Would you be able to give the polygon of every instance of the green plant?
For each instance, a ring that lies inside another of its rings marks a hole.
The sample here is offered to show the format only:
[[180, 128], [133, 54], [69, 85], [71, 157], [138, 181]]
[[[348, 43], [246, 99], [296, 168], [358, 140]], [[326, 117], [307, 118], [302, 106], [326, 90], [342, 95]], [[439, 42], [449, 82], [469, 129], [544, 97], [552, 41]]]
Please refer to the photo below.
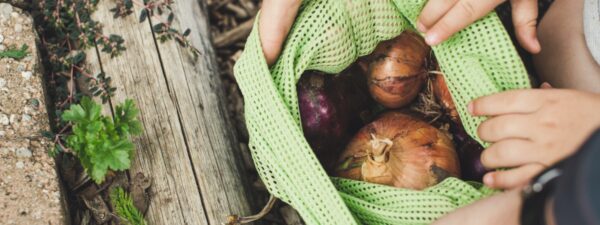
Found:
[[[55, 155], [65, 150], [64, 143], [64, 138], [68, 133], [67, 124], [60, 120], [63, 111], [79, 101], [84, 94], [82, 90], [89, 89], [89, 94], [100, 98], [103, 103], [110, 103], [110, 99], [117, 89], [111, 84], [111, 76], [101, 71], [94, 71], [86, 63], [86, 50], [94, 48], [113, 57], [119, 56], [125, 49], [125, 40], [117, 34], [103, 34], [102, 29], [102, 24], [91, 17], [101, 0], [41, 0], [32, 2], [32, 13], [36, 21], [36, 28], [41, 37], [41, 47], [42, 59], [47, 70], [46, 77], [52, 100], [55, 118], [53, 122], [54, 132], [45, 132], [44, 135], [54, 140], [56, 147], [48, 153]], [[186, 47], [196, 57], [201, 53], [192, 46], [187, 38], [192, 32], [188, 29], [182, 32], [170, 26], [175, 16], [171, 7], [173, 0], [113, 0], [114, 6], [112, 10], [115, 18], [126, 17], [133, 14], [135, 5], [141, 8], [139, 16], [140, 22], [147, 22], [147, 18], [158, 22], [155, 29], [156, 37], [160, 41], [176, 40], [182, 47]], [[86, 87], [79, 86], [78, 80], [85, 81]], [[18, 52], [8, 52], [8, 54], [19, 56]], [[166, 21], [161, 15], [167, 15]]]
[[[116, 89], [110, 85], [110, 77], [99, 71], [92, 71], [85, 63], [85, 50], [96, 47], [102, 52], [114, 57], [118, 56], [126, 49], [124, 45], [125, 42], [121, 36], [114, 34], [105, 35], [102, 31], [102, 25], [90, 17], [95, 10], [100, 0], [40, 0], [33, 3], [32, 12], [36, 22], [36, 28], [41, 37], [42, 58], [47, 70], [46, 76], [49, 84], [54, 103], [55, 113], [58, 119], [64, 109], [68, 108], [71, 104], [79, 102], [79, 98], [83, 96], [77, 85], [76, 79], [84, 77], [88, 87], [95, 90], [93, 94], [100, 97], [105, 104]], [[59, 129], [64, 126], [57, 124]]]
[[[143, 8], [140, 13], [139, 20], [140, 22], [144, 22], [148, 18], [154, 21], [155, 25], [152, 27], [153, 31], [156, 35], [156, 39], [163, 43], [170, 40], [174, 40], [182, 47], [188, 49], [195, 59], [201, 54], [200, 51], [191, 44], [187, 37], [191, 34], [191, 30], [189, 28], [182, 32], [182, 31], [172, 26], [172, 22], [174, 21], [175, 15], [171, 6], [174, 1], [172, 0], [143, 0]], [[167, 20], [163, 19], [162, 15], [167, 15]]]
[[111, 203], [115, 212], [119, 217], [122, 221], [120, 222], [126, 222], [123, 224], [132, 225], [145, 225], [147, 224], [142, 214], [134, 205], [132, 197], [127, 193], [120, 187], [114, 189], [110, 194]]
[[5, 51], [0, 52], [0, 58], [4, 58], [6, 57], [15, 59], [19, 60], [22, 59], [27, 56], [28, 52], [27, 53], [28, 47], [26, 44], [23, 44], [20, 49], [17, 49], [13, 47], [10, 47]]
[[62, 114], [62, 120], [72, 124], [72, 133], [66, 137], [66, 147], [72, 151], [79, 159], [82, 165], [90, 177], [97, 183], [102, 183], [108, 170], [118, 171], [122, 171], [129, 168], [134, 154], [134, 146], [130, 139], [130, 135], [138, 135], [142, 131], [140, 123], [136, 118], [139, 112], [132, 100], [126, 100], [123, 104], [116, 107], [114, 119], [101, 114], [101, 106], [88, 97], [82, 97], [80, 104], [74, 104]]

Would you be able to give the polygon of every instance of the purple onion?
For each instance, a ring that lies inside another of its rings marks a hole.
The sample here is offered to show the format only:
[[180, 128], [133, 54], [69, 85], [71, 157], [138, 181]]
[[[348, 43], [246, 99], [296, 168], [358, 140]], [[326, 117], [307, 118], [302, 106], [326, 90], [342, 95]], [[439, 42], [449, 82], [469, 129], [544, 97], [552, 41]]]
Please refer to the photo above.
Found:
[[368, 108], [368, 98], [363, 90], [357, 86], [357, 77], [363, 74], [347, 73], [343, 73], [339, 75], [330, 75], [318, 72], [311, 71], [304, 73], [298, 82], [297, 88], [299, 108], [304, 134], [311, 147], [324, 165], [334, 160], [354, 133], [364, 124], [359, 114]]
[[489, 171], [483, 165], [481, 161], [481, 155], [484, 149], [483, 146], [469, 136], [464, 129], [458, 125], [453, 124], [451, 131], [454, 135], [454, 140], [459, 158], [461, 166], [461, 172], [463, 181], [464, 180], [481, 182], [484, 175]]

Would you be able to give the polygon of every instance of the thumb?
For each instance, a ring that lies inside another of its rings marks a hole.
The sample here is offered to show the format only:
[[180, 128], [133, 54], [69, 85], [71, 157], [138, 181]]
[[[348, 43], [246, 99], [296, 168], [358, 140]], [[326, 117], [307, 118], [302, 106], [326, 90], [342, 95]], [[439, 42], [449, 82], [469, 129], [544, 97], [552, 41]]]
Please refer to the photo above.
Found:
[[538, 53], [541, 49], [540, 43], [537, 38], [536, 30], [537, 22], [538, 11], [537, 4], [537, 0], [511, 0], [513, 23], [515, 27], [516, 35], [519, 42], [528, 52], [533, 53]]
[[262, 7], [258, 25], [259, 34], [264, 56], [268, 65], [272, 65], [277, 59], [282, 49], [282, 46], [292, 26], [301, 3], [301, 0], [263, 0]]

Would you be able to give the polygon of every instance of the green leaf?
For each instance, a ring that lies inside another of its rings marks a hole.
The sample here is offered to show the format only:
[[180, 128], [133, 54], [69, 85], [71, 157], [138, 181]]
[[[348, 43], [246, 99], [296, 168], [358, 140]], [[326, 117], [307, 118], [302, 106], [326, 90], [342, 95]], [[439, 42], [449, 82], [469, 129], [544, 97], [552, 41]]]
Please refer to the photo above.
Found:
[[108, 168], [103, 166], [104, 165], [95, 164], [91, 170], [92, 171], [88, 171], [88, 175], [97, 183], [99, 184], [103, 182], [106, 174], [108, 170]]
[[85, 60], [85, 56], [87, 56], [82, 52], [78, 52], [77, 54], [73, 56], [70, 60], [72, 64], [78, 64], [84, 61]]
[[143, 9], [140, 14], [139, 21], [141, 23], [145, 21], [148, 16], [148, 12], [147, 9]]
[[124, 132], [136, 135], [141, 133], [142, 131], [141, 125], [137, 118], [139, 111], [135, 105], [135, 104], [131, 99], [127, 99], [123, 104], [117, 106], [115, 112], [115, 120], [117, 124], [124, 128]]
[[184, 37], [189, 36], [191, 32], [191, 29], [188, 28], [188, 30], [187, 28], [183, 34]]
[[144, 218], [142, 213], [136, 208], [134, 204], [133, 199], [123, 188], [117, 186], [110, 194], [110, 198], [112, 206], [116, 213], [120, 218], [122, 220], [126, 222], [123, 224], [132, 225], [145, 225], [147, 224]]
[[42, 133], [40, 134], [44, 137], [45, 137], [49, 139], [53, 139], [55, 136], [55, 135], [52, 131], [48, 131], [44, 130], [40, 132]]
[[7, 50], [0, 52], [0, 58], [6, 58], [4, 57], [13, 58], [19, 60], [25, 58], [27, 55], [28, 46], [25, 44], [23, 44], [21, 48], [22, 49], [16, 49], [13, 47], [9, 47]]
[[74, 122], [83, 121], [81, 120], [85, 119], [85, 112], [83, 108], [79, 105], [71, 105], [70, 109], [66, 111], [64, 111], [61, 117], [64, 121], [69, 121]]
[[153, 26], [153, 31], [157, 33], [161, 33], [164, 32], [164, 28], [166, 28], [165, 24], [161, 23], [159, 23]]
[[132, 0], [125, 0], [124, 3], [125, 3], [125, 7], [129, 10], [132, 8], [133, 8], [134, 3], [133, 2]]
[[100, 117], [102, 106], [96, 103], [90, 98], [86, 96], [81, 99], [81, 104], [84, 109], [85, 110], [87, 115], [87, 119], [89, 119], [91, 121], [98, 119]]
[[175, 15], [174, 17], [174, 13], [170, 13], [167, 20], [169, 25], [170, 24], [173, 22]]

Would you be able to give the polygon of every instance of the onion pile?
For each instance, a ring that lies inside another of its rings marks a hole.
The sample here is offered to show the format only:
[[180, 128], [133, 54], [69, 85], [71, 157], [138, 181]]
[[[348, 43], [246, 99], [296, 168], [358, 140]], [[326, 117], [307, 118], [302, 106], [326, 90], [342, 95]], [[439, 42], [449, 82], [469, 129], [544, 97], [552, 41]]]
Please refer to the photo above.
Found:
[[449, 176], [468, 180], [481, 181], [483, 174], [487, 172], [479, 160], [483, 147], [465, 133], [457, 110], [443, 76], [431, 55], [431, 50], [418, 34], [406, 31], [396, 38], [380, 43], [371, 54], [362, 58], [348, 69], [337, 75], [325, 74], [313, 71], [306, 72], [299, 81], [298, 88], [299, 108], [305, 137], [326, 169], [331, 175], [401, 188], [420, 190], [437, 184]]

